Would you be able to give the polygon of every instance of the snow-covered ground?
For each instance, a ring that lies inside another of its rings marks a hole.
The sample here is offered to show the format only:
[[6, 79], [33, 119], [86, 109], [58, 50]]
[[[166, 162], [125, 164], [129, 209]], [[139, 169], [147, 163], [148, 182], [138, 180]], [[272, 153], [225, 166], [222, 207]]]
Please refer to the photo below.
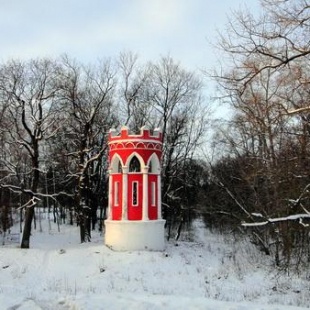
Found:
[[22, 310], [43, 309], [133, 309], [137, 310], [148, 309], [180, 309], [267, 310], [301, 309], [310, 306], [310, 283], [306, 275], [290, 277], [271, 270], [270, 266], [262, 266], [262, 254], [243, 241], [236, 241], [229, 237], [213, 234], [203, 228], [201, 222], [197, 222], [191, 241], [168, 242], [164, 252], [114, 252], [103, 245], [103, 237], [95, 232], [91, 243], [80, 244], [78, 228], [62, 224], [58, 233], [56, 224], [51, 230], [45, 222], [42, 226], [44, 232], [34, 231], [29, 250], [19, 249], [17, 244], [8, 244], [0, 247], [0, 309]]

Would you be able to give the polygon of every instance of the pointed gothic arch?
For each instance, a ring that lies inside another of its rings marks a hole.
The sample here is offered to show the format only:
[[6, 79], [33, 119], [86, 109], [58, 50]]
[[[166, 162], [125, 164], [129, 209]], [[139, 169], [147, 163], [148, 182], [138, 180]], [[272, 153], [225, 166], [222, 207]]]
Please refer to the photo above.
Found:
[[123, 165], [122, 160], [118, 154], [115, 154], [112, 159], [111, 161], [111, 165], [110, 167], [111, 169], [111, 173], [122, 173], [122, 167]]
[[133, 156], [130, 161], [129, 164], [129, 172], [141, 172], [141, 164], [138, 158], [136, 157], [138, 156]]
[[160, 174], [160, 163], [157, 155], [155, 154], [156, 153], [152, 154], [148, 161], [149, 173], [156, 174]]

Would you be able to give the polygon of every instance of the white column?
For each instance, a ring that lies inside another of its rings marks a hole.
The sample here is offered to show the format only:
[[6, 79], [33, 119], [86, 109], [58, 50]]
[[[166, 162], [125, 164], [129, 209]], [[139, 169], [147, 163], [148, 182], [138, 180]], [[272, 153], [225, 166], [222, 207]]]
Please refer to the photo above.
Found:
[[107, 219], [110, 220], [112, 219], [112, 198], [113, 200], [112, 191], [112, 177], [111, 172], [112, 174], [112, 169], [109, 169], [109, 182], [108, 199], [108, 214]]
[[158, 174], [157, 179], [157, 220], [162, 219], [162, 207], [161, 203], [162, 205], [161, 194], [161, 176], [162, 175]]
[[128, 218], [128, 168], [127, 166], [123, 166], [122, 184], [122, 220], [127, 220]]
[[146, 166], [142, 168], [143, 178], [143, 184], [142, 203], [142, 220], [145, 221], [149, 220], [148, 211], [148, 168], [150, 167]]

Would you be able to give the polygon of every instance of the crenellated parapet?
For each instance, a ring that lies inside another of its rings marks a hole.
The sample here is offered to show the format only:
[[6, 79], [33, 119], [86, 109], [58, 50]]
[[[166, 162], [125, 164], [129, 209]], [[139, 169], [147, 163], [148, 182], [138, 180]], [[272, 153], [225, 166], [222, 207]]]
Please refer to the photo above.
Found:
[[128, 127], [124, 125], [121, 129], [120, 133], [119, 133], [114, 129], [110, 129], [109, 136], [109, 144], [122, 142], [126, 142], [131, 141], [133, 142], [138, 141], [150, 142], [162, 144], [162, 133], [159, 128], [157, 128], [152, 131], [146, 126], [141, 127], [140, 132], [139, 134], [134, 134], [130, 133]]
[[139, 134], [132, 134], [126, 126], [122, 126], [120, 133], [117, 133], [115, 129], [110, 130], [109, 135], [108, 142], [110, 155], [113, 156], [115, 152], [119, 154], [125, 162], [128, 156], [134, 151], [136, 152], [144, 158], [145, 162], [147, 161], [149, 156], [154, 152], [156, 153], [159, 158], [161, 158], [162, 148], [162, 132], [158, 129], [151, 131], [148, 127], [144, 126], [141, 129]]

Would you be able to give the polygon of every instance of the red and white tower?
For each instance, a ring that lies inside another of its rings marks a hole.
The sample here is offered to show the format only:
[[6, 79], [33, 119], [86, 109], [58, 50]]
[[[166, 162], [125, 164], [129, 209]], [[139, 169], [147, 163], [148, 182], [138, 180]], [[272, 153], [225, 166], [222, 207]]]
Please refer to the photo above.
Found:
[[109, 200], [108, 217], [105, 221], [105, 244], [109, 247], [115, 250], [164, 250], [164, 226], [165, 222], [161, 216], [161, 188], [160, 163], [162, 152], [162, 133], [156, 128], [152, 134], [145, 125], [141, 130], [140, 134], [135, 135], [129, 134], [127, 127], [122, 127], [120, 135], [116, 134], [115, 130], [111, 129], [109, 135]]

